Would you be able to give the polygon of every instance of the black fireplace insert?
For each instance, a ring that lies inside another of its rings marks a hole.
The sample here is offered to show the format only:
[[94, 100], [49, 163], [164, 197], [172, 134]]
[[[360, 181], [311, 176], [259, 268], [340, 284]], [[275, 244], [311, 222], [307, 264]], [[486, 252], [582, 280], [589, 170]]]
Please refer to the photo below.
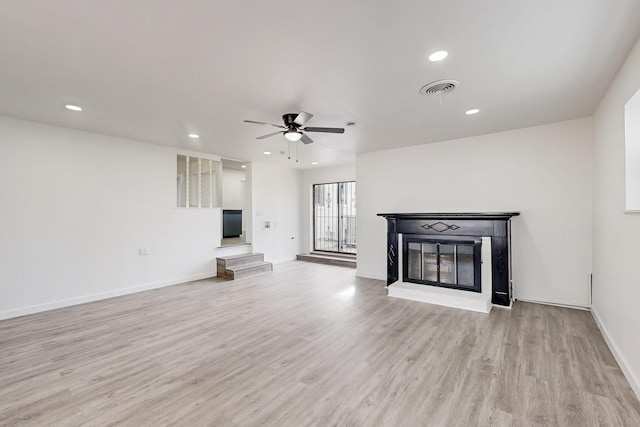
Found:
[[443, 238], [412, 234], [405, 234], [403, 238], [403, 277], [406, 282], [477, 292], [481, 292], [481, 238], [453, 237]]

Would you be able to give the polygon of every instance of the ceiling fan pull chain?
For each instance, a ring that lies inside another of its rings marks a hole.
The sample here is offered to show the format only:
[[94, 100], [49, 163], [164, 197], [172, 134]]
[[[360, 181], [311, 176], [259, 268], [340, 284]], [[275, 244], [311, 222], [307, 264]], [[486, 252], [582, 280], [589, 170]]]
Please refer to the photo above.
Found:
[[299, 161], [299, 154], [298, 156], [299, 150], [299, 145], [300, 144], [296, 143], [296, 163], [300, 162]]

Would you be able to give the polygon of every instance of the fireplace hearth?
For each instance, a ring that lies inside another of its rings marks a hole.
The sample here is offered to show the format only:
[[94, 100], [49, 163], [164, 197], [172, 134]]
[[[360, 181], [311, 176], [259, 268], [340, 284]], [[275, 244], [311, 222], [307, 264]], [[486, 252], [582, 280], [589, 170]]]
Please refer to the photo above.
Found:
[[[500, 212], [498, 213], [389, 213], [377, 214], [387, 219], [387, 287], [396, 282], [401, 277], [403, 282], [480, 293], [482, 289], [481, 276], [481, 251], [483, 237], [490, 246], [491, 272], [488, 286], [491, 286], [491, 303], [510, 307], [512, 294], [511, 277], [511, 257], [510, 244], [511, 234], [510, 219], [520, 212]], [[398, 265], [401, 258], [402, 266]]]

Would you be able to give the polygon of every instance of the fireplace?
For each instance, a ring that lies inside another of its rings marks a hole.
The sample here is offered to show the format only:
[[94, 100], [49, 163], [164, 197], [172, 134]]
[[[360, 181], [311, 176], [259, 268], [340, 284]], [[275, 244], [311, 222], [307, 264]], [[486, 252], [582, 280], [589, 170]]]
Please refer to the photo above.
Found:
[[[434, 287], [447, 292], [465, 294], [490, 292], [487, 298], [488, 304], [510, 306], [512, 295], [511, 268], [511, 251], [510, 247], [511, 233], [510, 221], [513, 216], [518, 216], [520, 212], [501, 212], [499, 213], [389, 213], [377, 214], [387, 219], [387, 287], [399, 281], [413, 285], [428, 285], [420, 288]], [[488, 264], [486, 286], [483, 290], [482, 258], [486, 248]]]
[[403, 237], [403, 277], [406, 282], [477, 292], [481, 292], [481, 238], [470, 239], [462, 237], [439, 238], [410, 234]]

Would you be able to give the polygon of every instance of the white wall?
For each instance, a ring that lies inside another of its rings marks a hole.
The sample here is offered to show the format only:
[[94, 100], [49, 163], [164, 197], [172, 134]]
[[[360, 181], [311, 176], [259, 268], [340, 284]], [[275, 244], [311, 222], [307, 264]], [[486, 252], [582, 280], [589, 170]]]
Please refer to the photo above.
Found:
[[320, 184], [337, 182], [356, 181], [356, 172], [355, 163], [342, 165], [331, 167], [308, 169], [302, 171], [300, 192], [301, 230], [301, 251], [307, 253], [313, 250], [313, 237], [312, 218], [313, 214], [312, 205], [312, 188], [314, 184]]
[[245, 194], [246, 176], [245, 171], [235, 169], [223, 168], [222, 179], [222, 205], [223, 209], [241, 210], [245, 208]]
[[[253, 222], [252, 239], [254, 252], [263, 252], [266, 260], [276, 263], [294, 260], [300, 251], [300, 171], [259, 163], [252, 163], [251, 170]], [[263, 228], [264, 221], [269, 221], [272, 228], [268, 229]]]
[[640, 87], [640, 40], [630, 53], [625, 64], [600, 104], [594, 116], [594, 136], [595, 146], [593, 216], [594, 227], [593, 246], [593, 313], [628, 379], [640, 398], [640, 342], [638, 331], [640, 323], [640, 243], [640, 213], [625, 213], [625, 144], [624, 105]]
[[[143, 143], [0, 117], [0, 195], [2, 218], [0, 225], [0, 318], [8, 317], [76, 303], [215, 275], [215, 248], [219, 241], [219, 209], [176, 209], [176, 150]], [[148, 255], [140, 257], [138, 248], [147, 248]]]
[[520, 211], [522, 216], [514, 218], [512, 228], [514, 292], [516, 298], [576, 306], [589, 306], [589, 276], [591, 272], [591, 179], [592, 151], [591, 118], [576, 120], [494, 134], [361, 155], [357, 157], [358, 213], [358, 276], [386, 279], [386, 221], [376, 213], [409, 212], [475, 212]]

